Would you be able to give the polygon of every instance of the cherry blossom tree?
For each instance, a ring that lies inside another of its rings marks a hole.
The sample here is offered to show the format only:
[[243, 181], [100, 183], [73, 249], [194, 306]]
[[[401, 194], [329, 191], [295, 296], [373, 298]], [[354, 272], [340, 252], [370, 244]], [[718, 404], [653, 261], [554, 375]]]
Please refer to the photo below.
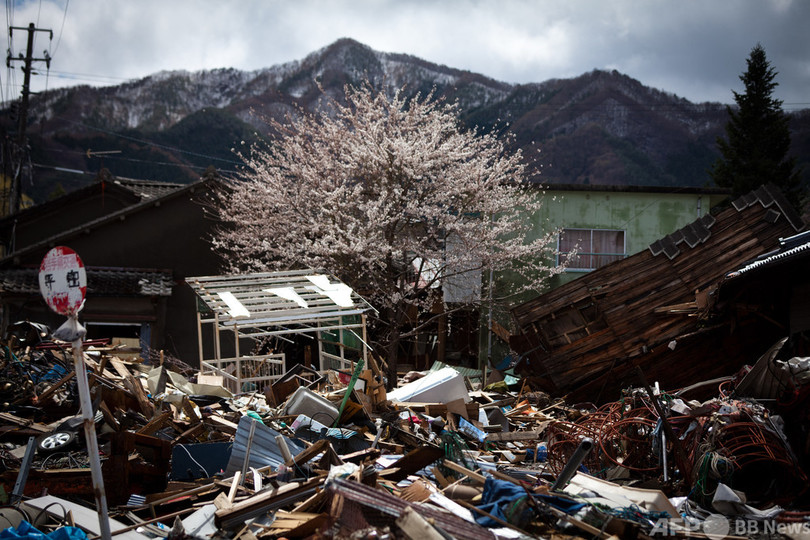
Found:
[[[428, 97], [406, 98], [401, 90], [387, 94], [368, 83], [345, 88], [345, 102], [329, 98], [317, 113], [298, 111], [283, 122], [270, 121], [274, 140], [242, 154], [245, 170], [220, 194], [219, 215], [223, 225], [213, 243], [234, 271], [262, 271], [299, 268], [326, 269], [357, 290], [379, 310], [379, 319], [371, 322], [375, 347], [385, 355], [391, 376], [395, 371], [404, 322], [411, 321], [414, 310], [425, 314], [441, 298], [441, 288], [474, 277], [472, 288], [486, 286], [491, 271], [520, 277], [509, 281], [523, 288], [537, 288], [559, 269], [551, 264], [556, 232], [529, 231], [530, 223], [522, 217], [538, 210], [542, 202], [542, 190], [527, 183], [527, 167], [520, 152], [507, 152], [506, 142], [495, 135], [461, 128], [456, 105]], [[465, 299], [470, 306], [493, 297], [485, 291]]]

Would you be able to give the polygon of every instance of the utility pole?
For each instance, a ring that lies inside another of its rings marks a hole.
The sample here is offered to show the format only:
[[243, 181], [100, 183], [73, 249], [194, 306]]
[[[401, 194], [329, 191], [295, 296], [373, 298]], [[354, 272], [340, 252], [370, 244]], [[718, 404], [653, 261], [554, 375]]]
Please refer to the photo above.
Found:
[[9, 199], [9, 214], [13, 214], [19, 211], [21, 198], [21, 181], [24, 168], [23, 163], [26, 152], [27, 141], [26, 137], [27, 119], [30, 91], [30, 83], [33, 62], [39, 62], [44, 61], [49, 69], [51, 59], [47, 51], [43, 52], [43, 58], [33, 58], [34, 37], [36, 32], [48, 32], [52, 41], [53, 33], [50, 29], [40, 29], [35, 27], [34, 23], [30, 23], [28, 27], [9, 27], [9, 37], [13, 36], [13, 30], [24, 30], [28, 32], [26, 53], [24, 57], [21, 52], [17, 58], [12, 57], [10, 48], [7, 55], [7, 67], [11, 68], [12, 62], [23, 61], [24, 79], [21, 94], [22, 94], [19, 112], [17, 136], [14, 143], [11, 143], [10, 154], [14, 165], [11, 191]]

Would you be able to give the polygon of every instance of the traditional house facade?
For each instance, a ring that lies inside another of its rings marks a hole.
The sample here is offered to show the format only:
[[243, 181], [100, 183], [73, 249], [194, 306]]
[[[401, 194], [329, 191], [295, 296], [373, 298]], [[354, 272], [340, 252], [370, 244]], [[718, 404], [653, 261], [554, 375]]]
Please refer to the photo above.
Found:
[[195, 294], [182, 282], [188, 276], [219, 273], [220, 261], [209, 245], [216, 222], [206, 215], [206, 203], [216, 183], [216, 179], [205, 179], [188, 185], [118, 179], [95, 183], [50, 202], [25, 210], [0, 221], [0, 234], [5, 250], [0, 262], [0, 300], [3, 334], [10, 323], [23, 320], [42, 323], [56, 329], [64, 319], [51, 312], [40, 295], [37, 278], [39, 265], [46, 253], [56, 245], [68, 246], [80, 256], [87, 269], [87, 300], [79, 318], [87, 328], [89, 337], [137, 337], [144, 349], [163, 350], [189, 363], [194, 363], [197, 356]]

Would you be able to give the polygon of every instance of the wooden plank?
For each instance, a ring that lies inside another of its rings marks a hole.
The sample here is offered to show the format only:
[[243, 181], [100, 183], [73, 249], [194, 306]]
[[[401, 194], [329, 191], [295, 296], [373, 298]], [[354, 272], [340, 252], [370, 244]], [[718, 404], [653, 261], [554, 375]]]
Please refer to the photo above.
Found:
[[121, 360], [113, 359], [109, 362], [124, 379], [124, 385], [135, 397], [143, 414], [149, 418], [153, 416], [155, 412], [154, 406], [149, 399], [140, 379], [136, 379], [125, 366]]
[[312, 478], [303, 483], [291, 482], [280, 487], [266, 490], [235, 504], [230, 508], [218, 509], [215, 513], [215, 523], [219, 528], [227, 527], [231, 524], [238, 523], [267, 511], [275, 509], [276, 505], [287, 504], [290, 499], [300, 495], [304, 497], [310, 491], [321, 485], [325, 480], [325, 475]]
[[71, 371], [65, 375], [58, 381], [52, 385], [41, 394], [35, 398], [34, 403], [40, 405], [45, 401], [49, 399], [53, 394], [75, 375], [75, 371]]
[[163, 427], [168, 423], [169, 423], [172, 417], [172, 413], [168, 411], [155, 417], [137, 431], [136, 433], [144, 435], [152, 435]]
[[112, 358], [109, 363], [120, 377], [124, 378], [131, 377], [132, 374], [126, 366], [123, 361], [117, 358]]
[[[333, 517], [326, 513], [314, 514], [306, 514], [295, 512], [287, 516], [276, 517], [276, 519], [269, 530], [279, 537], [301, 538], [310, 537], [315, 533], [328, 529], [334, 521]], [[312, 516], [305, 519], [304, 515]]]
[[504, 327], [496, 321], [493, 320], [491, 324], [491, 328], [493, 332], [497, 337], [503, 341], [508, 344], [511, 337], [511, 333]]
[[431, 470], [439, 486], [442, 490], [446, 488], [451, 484], [441, 472], [438, 467], [433, 467]]
[[121, 430], [120, 425], [114, 415], [105, 402], [101, 401], [99, 405], [99, 410], [101, 411], [105, 421], [111, 427], [117, 432]]
[[233, 435], [236, 433], [238, 426], [234, 423], [227, 420], [216, 415], [211, 415], [205, 418], [205, 422], [212, 425], [217, 429], [225, 433]]
[[42, 424], [36, 423], [29, 419], [21, 418], [9, 413], [0, 412], [0, 420], [36, 431], [43, 433], [50, 433], [53, 429]]
[[[446, 416], [448, 409], [448, 404], [444, 403], [426, 403], [424, 406], [425, 413], [429, 416], [435, 417], [438, 416]], [[468, 418], [477, 419], [479, 414], [479, 404], [473, 401], [468, 403], [464, 404]]]
[[200, 422], [194, 425], [190, 428], [184, 431], [179, 435], [172, 440], [172, 445], [176, 444], [182, 441], [187, 439], [191, 439], [197, 435], [204, 431], [204, 424]]
[[358, 464], [370, 459], [378, 459], [381, 453], [379, 449], [375, 448], [370, 448], [363, 450], [338, 456], [344, 462], [352, 462]]
[[387, 479], [394, 481], [399, 481], [437, 461], [442, 458], [444, 452], [441, 448], [425, 445], [414, 449], [398, 460], [385, 468], [388, 469], [397, 469], [397, 472], [386, 476]]
[[95, 374], [106, 378], [111, 379], [115, 378], [115, 374], [106, 369], [102, 364], [96, 362], [91, 358], [85, 354], [84, 359], [85, 364], [94, 371], [90, 375]]
[[317, 455], [324, 451], [331, 444], [328, 439], [320, 439], [313, 444], [285, 462], [287, 466], [301, 465], [307, 462]]
[[454, 462], [445, 459], [442, 463], [446, 467], [467, 477], [474, 483], [484, 485], [486, 478], [482, 475], [468, 469]]
[[445, 537], [439, 533], [436, 529], [414, 510], [412, 507], [408, 506], [396, 520], [396, 524], [403, 533], [411, 540], [444, 540]]
[[539, 440], [544, 430], [533, 430], [531, 431], [496, 432], [488, 433], [487, 440], [493, 442], [521, 441], [534, 440]]
[[183, 396], [182, 403], [182, 407], [183, 411], [186, 415], [192, 424], [199, 424], [203, 421], [198, 414], [197, 411], [191, 403], [187, 396]]

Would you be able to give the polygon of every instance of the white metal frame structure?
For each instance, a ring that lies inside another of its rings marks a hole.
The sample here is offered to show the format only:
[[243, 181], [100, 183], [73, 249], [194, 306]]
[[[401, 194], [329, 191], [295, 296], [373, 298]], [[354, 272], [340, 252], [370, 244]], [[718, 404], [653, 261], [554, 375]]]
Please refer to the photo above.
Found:
[[[262, 384], [275, 380], [286, 372], [285, 357], [280, 353], [244, 356], [240, 353], [240, 338], [257, 339], [272, 336], [288, 339], [291, 335], [308, 334], [316, 340], [321, 371], [328, 369], [352, 369], [354, 359], [347, 357], [346, 334], [354, 334], [362, 344], [356, 355], [367, 361], [366, 312], [373, 310], [371, 305], [346, 285], [325, 273], [311, 270], [300, 270], [238, 275], [192, 277], [185, 279], [198, 296], [197, 323], [200, 373], [221, 375], [228, 389], [236, 393], [252, 390], [262, 390]], [[206, 324], [213, 327], [213, 358], [206, 358], [203, 340], [203, 328]], [[229, 358], [222, 358], [222, 332], [232, 333], [235, 355]], [[324, 350], [324, 343], [337, 346], [338, 354], [331, 354]]]

